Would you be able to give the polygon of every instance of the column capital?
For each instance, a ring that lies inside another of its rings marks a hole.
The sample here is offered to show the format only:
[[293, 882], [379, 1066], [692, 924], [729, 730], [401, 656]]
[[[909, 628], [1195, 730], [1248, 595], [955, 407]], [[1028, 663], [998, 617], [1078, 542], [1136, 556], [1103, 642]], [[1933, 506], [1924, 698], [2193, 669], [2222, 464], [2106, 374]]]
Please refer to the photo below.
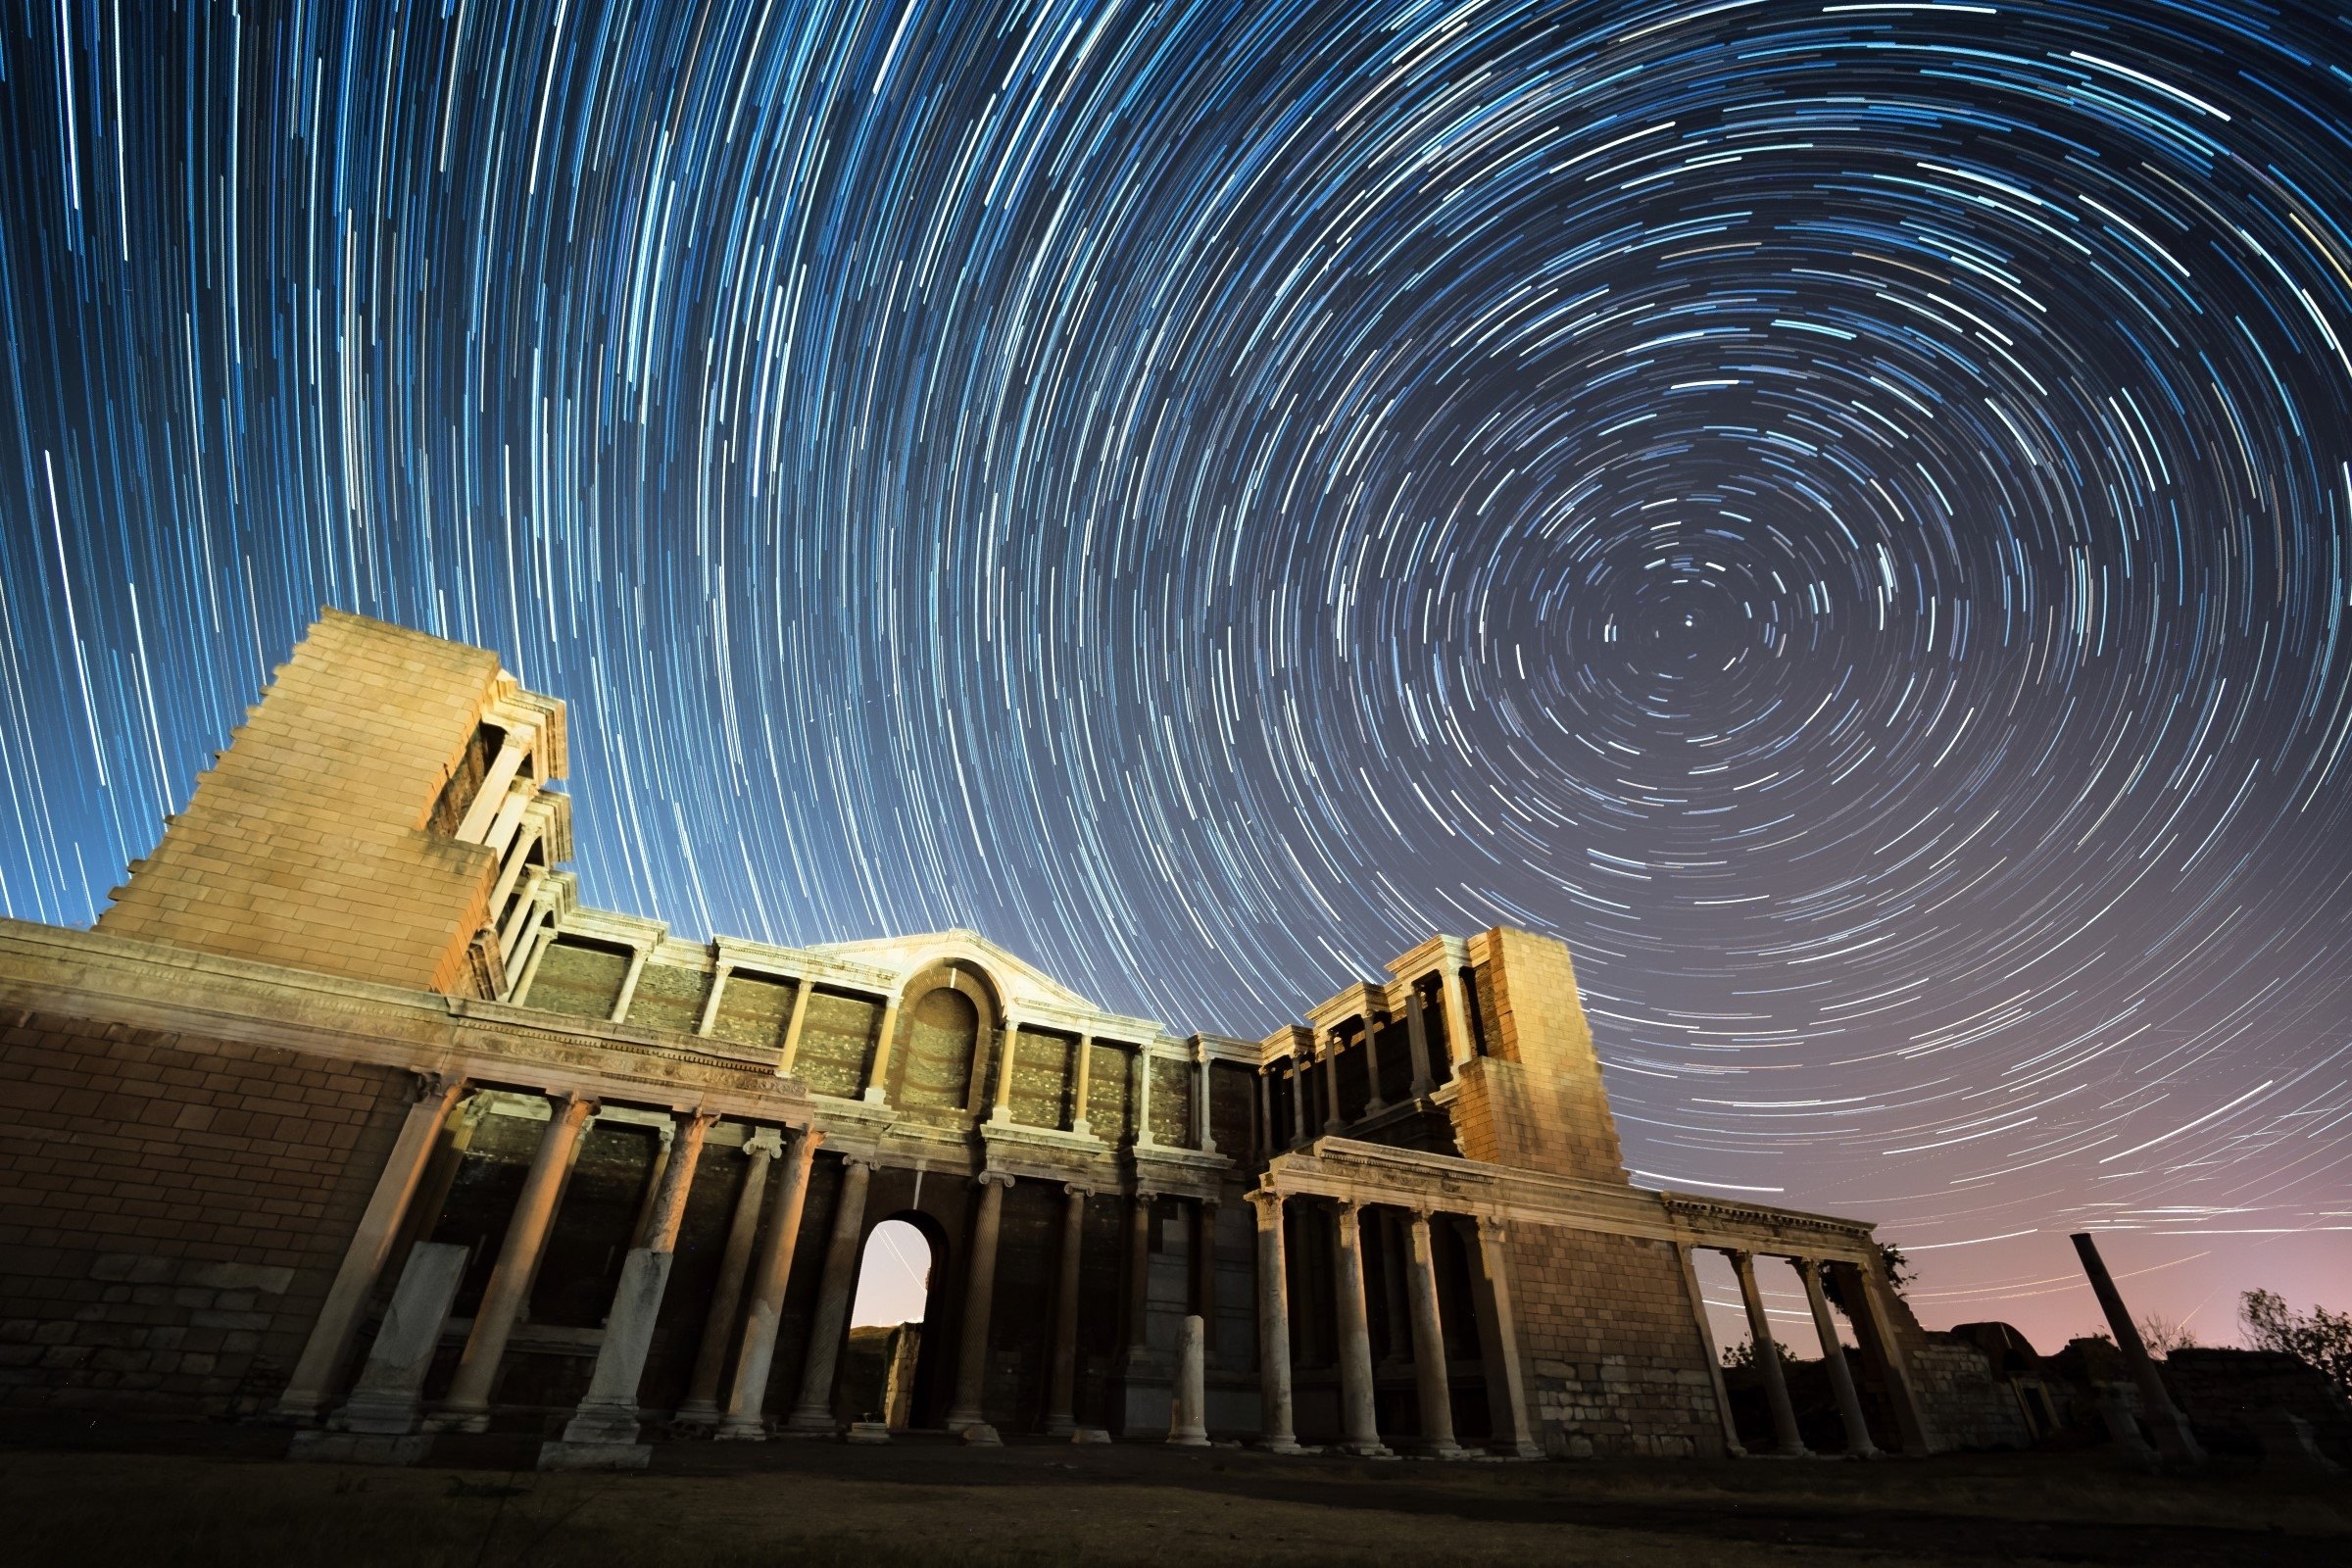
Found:
[[1097, 1190], [1092, 1184], [1080, 1182], [1063, 1183], [1063, 1191], [1066, 1197], [1085, 1199], [1095, 1196]]
[[1742, 1270], [1752, 1268], [1755, 1253], [1748, 1250], [1733, 1247], [1719, 1247], [1718, 1250], [1731, 1261], [1736, 1270]]
[[781, 1133], [776, 1128], [762, 1127], [746, 1139], [742, 1147], [742, 1152], [746, 1157], [764, 1156], [772, 1158], [782, 1153], [783, 1146]]
[[1818, 1278], [1822, 1265], [1821, 1260], [1813, 1257], [1791, 1255], [1787, 1259], [1792, 1268], [1802, 1277]]
[[1500, 1217], [1489, 1213], [1475, 1216], [1480, 1238], [1483, 1243], [1497, 1245], [1505, 1243], [1509, 1238], [1509, 1227]]
[[879, 1167], [879, 1157], [874, 1153], [844, 1151], [840, 1157], [845, 1169], [862, 1169], [870, 1173]]
[[997, 1185], [1008, 1189], [1014, 1184], [1016, 1178], [1012, 1173], [1001, 1170], [987, 1169], [976, 1174], [972, 1179], [974, 1187], [985, 1188], [991, 1185]]
[[445, 1098], [461, 1091], [467, 1087], [465, 1075], [451, 1068], [414, 1070], [411, 1075], [412, 1103], [428, 1102]]
[[1256, 1188], [1246, 1193], [1243, 1199], [1256, 1209], [1261, 1224], [1278, 1222], [1286, 1195], [1278, 1189], [1268, 1188]]

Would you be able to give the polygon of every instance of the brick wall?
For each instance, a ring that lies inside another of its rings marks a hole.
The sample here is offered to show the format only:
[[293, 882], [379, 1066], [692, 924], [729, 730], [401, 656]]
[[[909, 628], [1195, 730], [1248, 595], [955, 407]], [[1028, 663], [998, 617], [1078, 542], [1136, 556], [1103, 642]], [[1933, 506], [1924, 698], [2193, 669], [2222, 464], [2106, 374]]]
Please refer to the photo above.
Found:
[[1566, 946], [1555, 940], [1509, 928], [1497, 928], [1471, 939], [1486, 1052], [1464, 1063], [1453, 1112], [1457, 1139], [1466, 1157], [1614, 1183], [1626, 1182], [1618, 1139]]
[[0, 1033], [0, 1401], [13, 1408], [109, 1409], [193, 1415], [259, 1407], [290, 1371], [406, 1111], [407, 1076], [389, 1069], [322, 1062], [279, 1050], [37, 1014], [19, 1014]]
[[200, 775], [192, 798], [97, 922], [105, 932], [359, 979], [454, 992], [471, 991], [467, 946], [485, 921], [495, 868], [490, 851], [424, 831], [443, 782], [464, 760], [483, 712], [496, 697], [497, 656], [329, 610], [293, 653], [213, 769]]
[[1547, 1451], [1558, 1457], [1611, 1452], [1680, 1457], [1720, 1452], [1721, 1429], [1711, 1380], [1675, 1250], [1665, 1242], [1520, 1224], [1510, 1230], [1511, 1285], [1522, 1336], [1533, 1421]]

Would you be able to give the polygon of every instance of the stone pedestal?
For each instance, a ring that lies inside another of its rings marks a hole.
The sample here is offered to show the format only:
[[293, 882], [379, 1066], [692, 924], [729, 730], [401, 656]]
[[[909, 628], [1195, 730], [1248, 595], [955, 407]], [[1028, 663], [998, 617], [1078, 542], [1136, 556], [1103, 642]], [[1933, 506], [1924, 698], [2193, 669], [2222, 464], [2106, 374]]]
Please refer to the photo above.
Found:
[[[380, 1438], [406, 1438], [418, 1432], [422, 1386], [468, 1255], [468, 1249], [449, 1244], [422, 1243], [414, 1247], [361, 1375], [333, 1424], [347, 1434]], [[408, 1463], [412, 1458], [375, 1461]]]
[[627, 1253], [588, 1393], [564, 1431], [561, 1443], [548, 1445], [542, 1455], [557, 1448], [583, 1446], [636, 1445], [640, 1421], [637, 1393], [674, 1253], [638, 1249]]

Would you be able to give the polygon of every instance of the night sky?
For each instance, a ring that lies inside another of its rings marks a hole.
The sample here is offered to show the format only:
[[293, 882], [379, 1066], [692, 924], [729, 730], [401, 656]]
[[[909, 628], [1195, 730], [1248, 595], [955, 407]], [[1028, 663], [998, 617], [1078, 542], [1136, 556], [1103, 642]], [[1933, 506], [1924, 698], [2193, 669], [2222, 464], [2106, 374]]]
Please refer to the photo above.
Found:
[[322, 603], [494, 648], [534, 688], [568, 700], [584, 898], [674, 924], [793, 944], [970, 925], [1112, 1006], [1253, 1038], [1437, 930], [1525, 924], [1571, 945], [1638, 1179], [1869, 1217], [1912, 1249], [1926, 1322], [2009, 1318], [2049, 1348], [2097, 1319], [2064, 1234], [2093, 1226], [2133, 1303], [2229, 1341], [2241, 1288], [2346, 1304], [2352, 1221], [2352, 9], [2190, 3], [956, 4], [523, 0], [297, 7], [16, 2], [0, 23], [0, 907], [20, 918], [85, 925]]

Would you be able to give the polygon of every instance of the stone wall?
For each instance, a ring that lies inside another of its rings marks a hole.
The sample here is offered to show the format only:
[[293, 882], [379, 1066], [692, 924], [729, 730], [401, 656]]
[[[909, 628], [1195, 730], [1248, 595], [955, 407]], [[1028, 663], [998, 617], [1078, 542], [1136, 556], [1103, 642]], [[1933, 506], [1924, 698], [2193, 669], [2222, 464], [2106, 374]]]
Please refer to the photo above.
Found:
[[442, 785], [466, 755], [482, 714], [497, 698], [498, 660], [490, 653], [329, 611], [296, 649], [212, 769], [200, 775], [187, 808], [99, 918], [100, 931], [363, 980], [469, 994], [468, 944], [485, 919], [496, 867], [491, 851], [425, 830]]
[[1928, 1335], [1908, 1351], [1915, 1390], [1939, 1449], [2031, 1448], [2033, 1438], [2010, 1383], [1996, 1377], [1988, 1358], [1976, 1347], [1943, 1335]]
[[1675, 1250], [1670, 1244], [1613, 1235], [1521, 1224], [1510, 1230], [1511, 1287], [1520, 1324], [1533, 1419], [1545, 1449], [1556, 1457], [1605, 1452], [1681, 1457], [1721, 1452], [1721, 1429], [1711, 1378]]
[[0, 1397], [7, 1405], [204, 1415], [256, 1407], [276, 1391], [300, 1348], [406, 1111], [408, 1076], [388, 1069], [327, 1062], [278, 1050], [51, 1016], [19, 1014], [0, 1033]]
[[1619, 1184], [1626, 1182], [1619, 1143], [1566, 946], [1553, 939], [1499, 927], [1471, 940], [1481, 1039], [1486, 1053], [1464, 1062], [1453, 1114], [1462, 1152], [1474, 1159]]

